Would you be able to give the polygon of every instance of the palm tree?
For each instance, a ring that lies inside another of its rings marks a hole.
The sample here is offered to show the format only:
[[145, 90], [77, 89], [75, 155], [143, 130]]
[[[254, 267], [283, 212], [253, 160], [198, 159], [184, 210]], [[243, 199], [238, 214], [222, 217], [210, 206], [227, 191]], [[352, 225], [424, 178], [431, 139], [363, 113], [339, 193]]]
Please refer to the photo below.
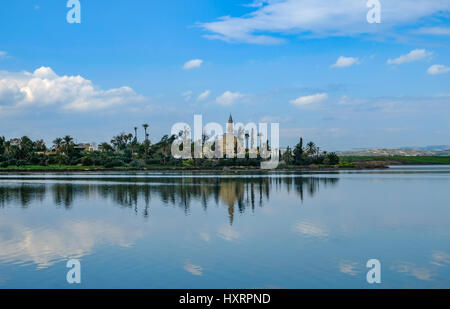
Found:
[[145, 140], [143, 144], [145, 152], [146, 157], [149, 154], [150, 146], [149, 134], [147, 133], [146, 132]]
[[11, 150], [11, 141], [5, 141], [4, 146], [4, 153], [8, 154]]
[[135, 135], [135, 139], [137, 142], [137, 133], [138, 127], [134, 127]]
[[316, 147], [315, 143], [311, 141], [311, 143], [310, 141], [307, 145], [308, 152], [311, 154], [314, 154], [316, 150]]
[[63, 138], [64, 142], [64, 146], [66, 154], [67, 156], [69, 151], [69, 150], [73, 144], [73, 138], [70, 136], [68, 135]]
[[171, 143], [169, 139], [168, 135], [164, 135], [160, 141], [163, 164], [165, 165], [167, 162], [167, 158], [169, 157], [170, 153], [170, 145]]
[[61, 138], [56, 138], [53, 142], [55, 151], [59, 154], [61, 152], [61, 148], [63, 143], [63, 139]]
[[112, 146], [106, 142], [103, 142], [100, 146], [101, 150], [107, 152], [112, 152], [114, 150]]
[[142, 125], [144, 128], [146, 141], [148, 138], [147, 130], [149, 126], [148, 124], [144, 124]]
[[249, 148], [249, 137], [250, 137], [249, 133], [245, 133], [245, 147], [247, 151]]
[[35, 151], [46, 151], [47, 149], [45, 144], [43, 140], [41, 139], [34, 142], [34, 145]]

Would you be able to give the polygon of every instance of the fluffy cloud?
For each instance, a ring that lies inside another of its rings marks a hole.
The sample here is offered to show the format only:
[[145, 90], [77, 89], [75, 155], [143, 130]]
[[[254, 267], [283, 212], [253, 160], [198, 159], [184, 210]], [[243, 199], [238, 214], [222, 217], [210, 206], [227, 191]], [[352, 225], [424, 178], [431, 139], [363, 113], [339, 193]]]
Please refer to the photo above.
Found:
[[7, 52], [4, 51], [0, 51], [0, 59], [6, 57], [7, 56]]
[[435, 65], [430, 66], [427, 71], [428, 74], [433, 75], [442, 74], [450, 72], [450, 67], [448, 67], [444, 65], [435, 64]]
[[206, 100], [209, 96], [210, 96], [211, 92], [210, 90], [207, 90], [203, 92], [198, 96], [197, 100], [200, 101]]
[[184, 70], [188, 70], [196, 68], [201, 67], [203, 60], [199, 59], [193, 59], [195, 60], [191, 60], [185, 63], [183, 67]]
[[243, 98], [245, 96], [244, 95], [238, 92], [234, 92], [226, 91], [226, 92], [217, 98], [216, 97], [216, 102], [221, 105], [225, 106], [229, 106], [233, 105], [236, 101]]
[[75, 111], [84, 111], [105, 109], [111, 107], [128, 103], [139, 102], [145, 98], [135, 93], [130, 87], [124, 87], [104, 90], [96, 86], [89, 80], [87, 80], [80, 76], [58, 76], [50, 67], [42, 67], [31, 73], [27, 72], [15, 73], [0, 71], [0, 107], [14, 109], [30, 107], [40, 107], [54, 105], [66, 110]]
[[340, 68], [349, 67], [359, 62], [359, 58], [349, 57], [340, 56], [337, 60], [335, 64], [331, 65], [332, 68]]
[[300, 108], [308, 107], [317, 103], [319, 103], [327, 99], [328, 95], [325, 93], [320, 93], [312, 95], [299, 97], [295, 100], [291, 100], [290, 103]]
[[375, 25], [367, 23], [366, 17], [369, 10], [366, 6], [367, 1], [342, 0], [336, 0], [331, 3], [327, 0], [257, 0], [250, 5], [256, 9], [249, 14], [239, 17], [224, 16], [215, 21], [199, 24], [202, 28], [210, 33], [206, 37], [210, 39], [218, 39], [230, 42], [243, 42], [255, 44], [273, 44], [282, 43], [284, 39], [274, 36], [278, 34], [292, 34], [326, 36], [343, 36], [377, 32], [380, 33], [384, 30], [398, 26], [413, 24], [419, 20], [439, 12], [450, 10], [450, 2], [438, 0], [416, 1], [413, 6], [409, 0], [384, 1], [382, 8], [382, 23]]
[[408, 53], [409, 54], [399, 56], [398, 58], [390, 59], [387, 60], [387, 63], [392, 65], [393, 63], [394, 65], [408, 63], [420, 60], [426, 58], [430, 57], [432, 54], [431, 52], [427, 51], [424, 49], [415, 49]]

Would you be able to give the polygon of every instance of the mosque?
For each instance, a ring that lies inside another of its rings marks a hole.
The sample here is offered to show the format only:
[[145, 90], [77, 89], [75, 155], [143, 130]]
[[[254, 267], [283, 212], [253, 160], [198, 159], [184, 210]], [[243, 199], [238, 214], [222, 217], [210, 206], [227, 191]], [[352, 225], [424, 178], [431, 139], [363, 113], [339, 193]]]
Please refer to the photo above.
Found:
[[[231, 113], [227, 124], [226, 131], [223, 135], [218, 141], [217, 145], [220, 152], [225, 158], [236, 158], [238, 153], [243, 153], [245, 156], [244, 136], [234, 136], [234, 125], [232, 115], [231, 117]], [[239, 132], [238, 135], [244, 135], [244, 132]]]

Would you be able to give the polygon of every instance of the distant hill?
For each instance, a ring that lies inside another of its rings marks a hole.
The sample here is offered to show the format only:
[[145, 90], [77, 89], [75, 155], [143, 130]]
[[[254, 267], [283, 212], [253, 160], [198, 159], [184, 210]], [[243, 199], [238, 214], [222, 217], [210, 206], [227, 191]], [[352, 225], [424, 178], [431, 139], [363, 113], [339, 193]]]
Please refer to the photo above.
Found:
[[401, 149], [413, 150], [428, 151], [446, 151], [450, 150], [450, 145], [432, 145], [434, 146], [416, 147], [402, 147]]
[[394, 149], [386, 149], [382, 148], [378, 149], [358, 149], [338, 152], [339, 155], [344, 156], [450, 156], [450, 145], [434, 145], [436, 146], [414, 147], [406, 147]]

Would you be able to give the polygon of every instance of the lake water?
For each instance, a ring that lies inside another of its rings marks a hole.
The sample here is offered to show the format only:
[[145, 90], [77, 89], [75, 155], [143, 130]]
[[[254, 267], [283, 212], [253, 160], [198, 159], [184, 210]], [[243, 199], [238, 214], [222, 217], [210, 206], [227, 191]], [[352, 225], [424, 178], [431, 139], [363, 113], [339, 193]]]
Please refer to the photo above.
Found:
[[[450, 288], [450, 167], [436, 166], [407, 167], [403, 166], [387, 170], [298, 173], [275, 172], [267, 174], [226, 175], [163, 173], [58, 174], [0, 175], [0, 288]], [[81, 260], [81, 285], [69, 285], [66, 280], [66, 262], [73, 258]], [[381, 284], [369, 285], [366, 280], [368, 259], [378, 259], [381, 264]]]

